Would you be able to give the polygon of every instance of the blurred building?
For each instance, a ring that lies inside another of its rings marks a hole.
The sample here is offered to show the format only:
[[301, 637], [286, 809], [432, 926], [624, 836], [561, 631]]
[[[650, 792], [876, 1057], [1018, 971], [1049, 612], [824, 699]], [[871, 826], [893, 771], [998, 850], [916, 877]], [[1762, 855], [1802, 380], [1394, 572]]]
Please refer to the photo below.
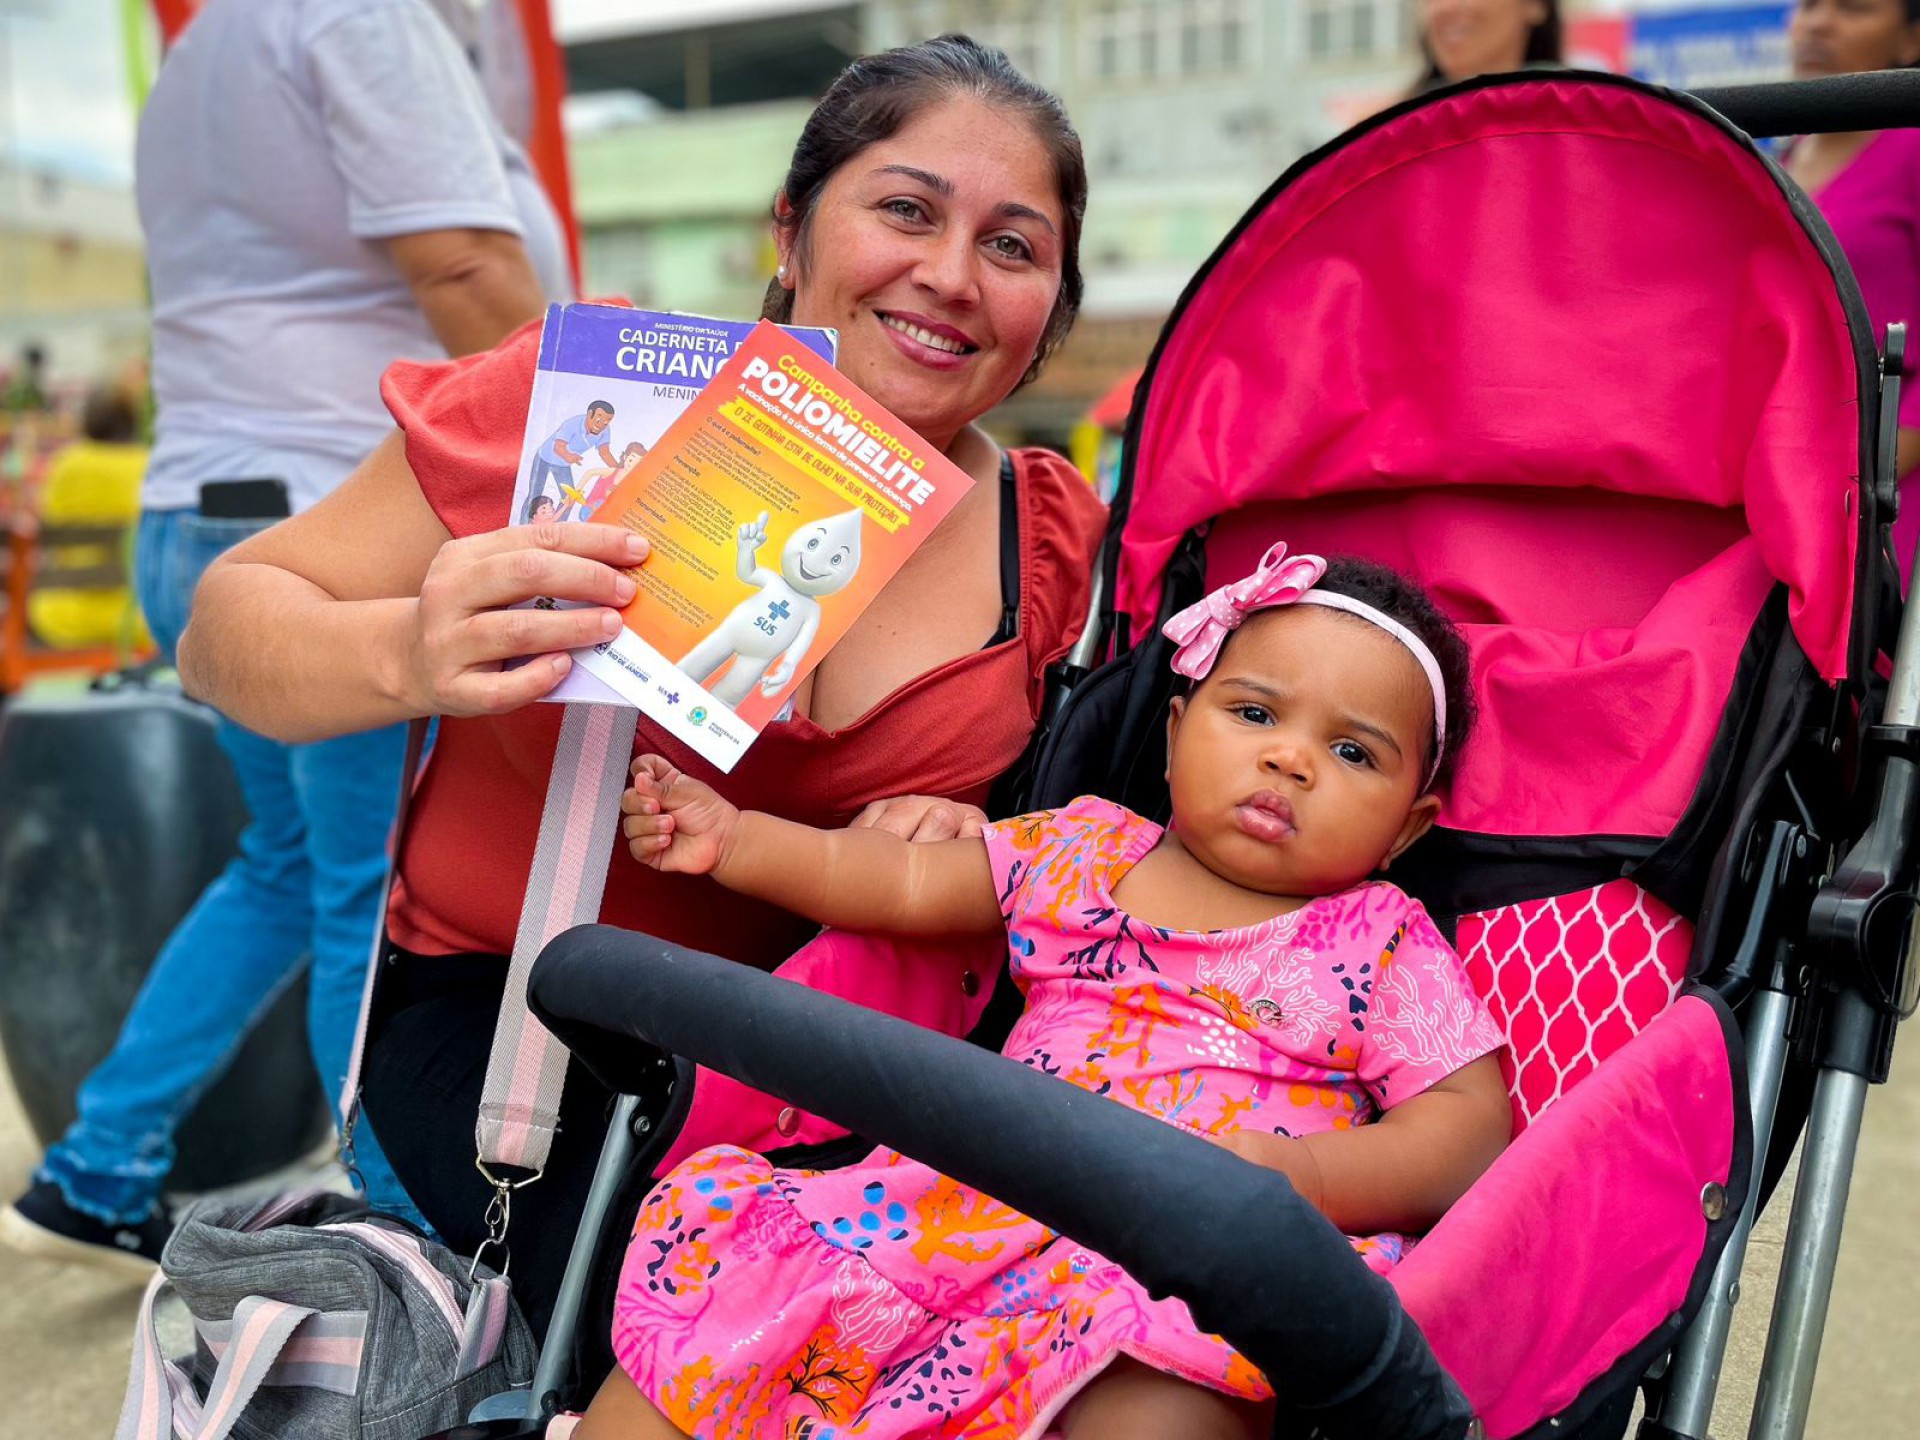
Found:
[[36, 343], [47, 351], [47, 372], [57, 383], [110, 373], [145, 352], [149, 323], [141, 235], [130, 189], [123, 185], [100, 184], [49, 171], [15, 168], [0, 162], [0, 372], [12, 371], [25, 344]]
[[859, 6], [806, 0], [651, 0], [643, 7], [617, 0], [573, 0], [555, 7], [556, 28], [567, 55], [569, 131], [575, 206], [582, 234], [584, 295], [625, 295], [637, 304], [730, 316], [756, 315], [773, 266], [767, 219], [795, 140], [816, 98], [862, 46]]

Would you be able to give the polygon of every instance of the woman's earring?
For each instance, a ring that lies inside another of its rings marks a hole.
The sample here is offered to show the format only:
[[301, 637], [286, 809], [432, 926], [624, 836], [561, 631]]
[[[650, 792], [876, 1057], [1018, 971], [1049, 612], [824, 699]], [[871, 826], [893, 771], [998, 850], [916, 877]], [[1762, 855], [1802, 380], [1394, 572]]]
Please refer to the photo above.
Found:
[[787, 272], [787, 267], [784, 263], [777, 267], [776, 275], [778, 279], [785, 279]]

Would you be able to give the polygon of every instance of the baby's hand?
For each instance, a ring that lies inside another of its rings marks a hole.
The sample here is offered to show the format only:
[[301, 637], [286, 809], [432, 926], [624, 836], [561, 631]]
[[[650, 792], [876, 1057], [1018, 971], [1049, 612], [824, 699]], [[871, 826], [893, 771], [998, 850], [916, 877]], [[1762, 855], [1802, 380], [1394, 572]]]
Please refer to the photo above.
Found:
[[717, 869], [740, 818], [740, 811], [706, 785], [681, 773], [662, 757], [649, 754], [635, 760], [632, 767], [633, 785], [621, 795], [622, 827], [636, 861], [663, 872], [705, 874]]

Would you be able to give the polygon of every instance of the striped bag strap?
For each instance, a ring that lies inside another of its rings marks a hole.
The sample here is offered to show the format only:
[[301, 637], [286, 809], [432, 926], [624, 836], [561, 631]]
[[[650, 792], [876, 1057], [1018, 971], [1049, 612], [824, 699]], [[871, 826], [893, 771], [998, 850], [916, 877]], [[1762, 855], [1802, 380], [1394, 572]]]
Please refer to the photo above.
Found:
[[512, 1306], [509, 1283], [503, 1276], [474, 1274], [464, 1306], [458, 1301], [456, 1282], [432, 1264], [416, 1237], [364, 1221], [343, 1221], [321, 1227], [332, 1233], [347, 1235], [401, 1268], [427, 1297], [458, 1344], [453, 1379], [461, 1380], [492, 1363], [500, 1351], [507, 1329]]
[[[617, 831], [619, 799], [627, 780], [639, 712], [624, 706], [570, 703], [565, 709], [533, 861], [492, 1046], [476, 1128], [479, 1168], [496, 1190], [497, 1207], [503, 1211], [510, 1190], [539, 1177], [555, 1132], [569, 1053], [530, 1012], [525, 1001], [527, 977], [544, 944], [567, 929], [597, 921], [607, 876], [608, 844]], [[500, 1165], [531, 1172], [530, 1179], [506, 1181], [496, 1175]], [[504, 1232], [503, 1214], [494, 1228]]]
[[[637, 710], [615, 704], [566, 704], [495, 1033], [475, 1129], [478, 1167], [497, 1193], [488, 1213], [489, 1246], [503, 1246], [511, 1191], [540, 1177], [556, 1130], [569, 1052], [529, 1012], [524, 998], [528, 974], [543, 945], [566, 929], [597, 920], [606, 880], [608, 844], [617, 832], [619, 798], [625, 786], [638, 718]], [[410, 728], [386, 891], [365, 982], [348, 1073], [340, 1098], [342, 1160], [352, 1170], [352, 1137], [359, 1110], [362, 1061], [380, 973], [385, 919], [406, 819], [426, 748], [429, 721], [415, 720]], [[524, 1178], [508, 1179], [498, 1173], [502, 1166], [527, 1172]]]
[[[257, 1295], [242, 1297], [228, 1321], [193, 1320], [197, 1340], [215, 1359], [215, 1370], [204, 1399], [197, 1392], [187, 1369], [164, 1355], [155, 1321], [156, 1306], [173, 1285], [163, 1270], [148, 1283], [138, 1315], [129, 1380], [114, 1440], [225, 1440], [262, 1386], [303, 1387], [350, 1397], [359, 1392], [370, 1317], [365, 1309], [322, 1311]], [[431, 1263], [417, 1237], [362, 1221], [337, 1221], [318, 1227], [381, 1254], [427, 1296], [456, 1348], [452, 1381], [459, 1381], [493, 1363], [503, 1345], [512, 1305], [508, 1283], [503, 1276], [480, 1276], [472, 1281], [464, 1306], [458, 1301], [456, 1282]], [[228, 1223], [246, 1234], [268, 1229], [301, 1213], [327, 1193], [318, 1189], [274, 1196]]]
[[[230, 1342], [225, 1346], [204, 1400], [197, 1394], [184, 1367], [167, 1358], [161, 1348], [154, 1317], [156, 1304], [170, 1284], [164, 1274], [156, 1274], [146, 1289], [139, 1314], [128, 1386], [114, 1440], [226, 1440], [256, 1393], [303, 1324], [316, 1316], [315, 1310], [259, 1296], [246, 1296], [234, 1310]], [[361, 1335], [351, 1360], [357, 1375], [365, 1316], [361, 1311]]]

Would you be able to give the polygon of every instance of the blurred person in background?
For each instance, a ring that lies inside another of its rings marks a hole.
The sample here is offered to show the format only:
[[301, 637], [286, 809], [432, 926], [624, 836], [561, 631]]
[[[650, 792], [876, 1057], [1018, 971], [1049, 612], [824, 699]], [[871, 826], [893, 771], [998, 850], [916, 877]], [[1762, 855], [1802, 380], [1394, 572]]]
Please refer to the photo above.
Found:
[[[329, 495], [391, 428], [378, 380], [392, 361], [463, 355], [488, 348], [568, 293], [559, 225], [522, 152], [500, 126], [446, 20], [462, 21], [469, 0], [208, 0], [166, 58], [140, 123], [135, 177], [153, 293], [156, 442], [144, 484], [135, 580], [155, 640], [171, 655], [201, 573], [226, 549]], [[402, 725], [306, 744], [280, 744], [222, 718], [218, 728], [252, 817], [235, 858], [163, 947], [112, 1051], [80, 1089], [77, 1121], [48, 1153], [28, 1192], [0, 1215], [0, 1240], [31, 1253], [130, 1270], [151, 1269], [169, 1227], [160, 1192], [173, 1160], [173, 1131], [258, 1018], [312, 956], [308, 1031], [325, 1090], [336, 1094], [344, 1079], [378, 914], [406, 735]], [[365, 1125], [356, 1133], [356, 1160], [371, 1201], [390, 1212], [417, 1217]]]
[[[1893, 130], [1811, 135], [1795, 140], [1782, 156], [1785, 169], [1822, 211], [1857, 277], [1878, 342], [1891, 322], [1909, 325], [1909, 359], [1900, 401], [1897, 471], [1902, 480], [1900, 514], [1894, 529], [1895, 553], [1903, 580], [1911, 569], [1920, 528], [1920, 497], [1913, 494], [1913, 475], [1920, 462], [1920, 383], [1916, 383], [1913, 361], [1920, 322], [1920, 130]], [[1920, 62], [1920, 0], [1801, 0], [1790, 17], [1788, 34], [1794, 77], [1801, 78], [1909, 67]]]
[[[50, 460], [36, 506], [44, 526], [108, 527], [133, 525], [139, 514], [141, 484], [148, 458], [148, 448], [139, 440], [140, 418], [132, 397], [119, 385], [98, 385], [88, 394], [81, 412], [81, 437], [60, 449]], [[57, 649], [80, 649], [123, 642], [130, 651], [146, 639], [127, 586], [105, 588], [48, 588], [35, 590], [28, 599], [28, 622], [36, 638]], [[69, 566], [106, 566], [118, 563], [120, 546], [94, 545], [61, 548], [58, 561]]]
[[1562, 24], [1557, 0], [1419, 0], [1420, 47], [1426, 68], [1414, 87], [1416, 93], [1484, 74], [1507, 72], [1535, 66], [1558, 66], [1564, 62]]
[[5, 397], [5, 408], [12, 412], [39, 412], [48, 409], [48, 399], [45, 387], [45, 373], [46, 355], [44, 347], [36, 342], [30, 342], [22, 348], [19, 368], [8, 381]]

